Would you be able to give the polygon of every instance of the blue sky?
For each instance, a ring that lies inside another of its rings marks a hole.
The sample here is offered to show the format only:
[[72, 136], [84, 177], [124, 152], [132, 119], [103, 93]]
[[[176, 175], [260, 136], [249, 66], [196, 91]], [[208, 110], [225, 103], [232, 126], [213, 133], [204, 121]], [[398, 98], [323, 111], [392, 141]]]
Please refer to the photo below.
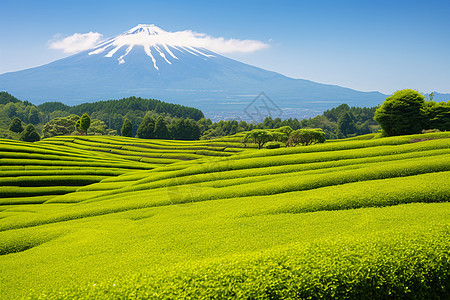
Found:
[[380, 91], [389, 94], [399, 89], [410, 88], [425, 92], [437, 91], [450, 94], [450, 1], [281, 1], [176, 1], [117, 1], [113, 0], [85, 1], [42, 1], [1, 0], [0, 6], [0, 74], [41, 65], [69, 55], [60, 50], [50, 49], [51, 42], [78, 33], [97, 32], [107, 38], [121, 33], [139, 24], [154, 24], [168, 31], [190, 30], [216, 37], [258, 40], [269, 46], [253, 52], [226, 54], [231, 58], [292, 77], [312, 80], [318, 82], [338, 85], [364, 91]]

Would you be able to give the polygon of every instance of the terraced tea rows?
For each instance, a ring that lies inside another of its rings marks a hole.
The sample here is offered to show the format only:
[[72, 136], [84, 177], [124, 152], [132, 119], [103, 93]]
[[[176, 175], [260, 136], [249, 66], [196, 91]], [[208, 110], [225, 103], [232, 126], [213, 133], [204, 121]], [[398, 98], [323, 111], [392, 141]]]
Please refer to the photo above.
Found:
[[138, 170], [152, 170], [156, 168], [180, 162], [215, 156], [229, 156], [242, 151], [244, 145], [238, 142], [184, 141], [143, 140], [119, 137], [79, 136], [81, 137], [55, 137], [35, 143], [28, 143], [9, 140], [0, 140], [0, 204], [23, 203], [43, 203], [49, 198], [36, 196], [60, 195], [77, 191], [80, 187], [99, 182], [104, 179], [110, 178]]
[[[88, 299], [133, 298], [171, 299], [178, 298], [233, 298], [246, 299], [351, 298], [355, 299], [392, 298], [450, 298], [450, 229], [450, 132], [390, 138], [337, 141], [314, 146], [265, 150], [246, 150], [234, 137], [209, 142], [149, 141], [108, 137], [56, 138], [39, 143], [34, 151], [22, 148], [21, 153], [36, 155], [31, 162], [41, 155], [61, 153], [64, 162], [109, 163], [113, 174], [98, 174], [95, 183], [76, 187], [76, 191], [63, 194], [4, 198], [0, 213], [0, 266], [1, 293], [10, 299], [27, 295], [32, 299], [84, 298]], [[36, 172], [53, 171], [35, 165], [25, 166], [21, 169], [16, 165], [1, 176], [0, 181], [25, 189], [39, 187], [44, 182], [20, 176], [22, 171]], [[62, 168], [54, 175], [45, 172], [49, 184], [58, 176], [73, 176], [73, 182], [85, 169]], [[164, 160], [149, 163], [135, 157]], [[218, 156], [205, 155], [211, 151], [222, 154]], [[69, 155], [73, 149], [78, 149], [75, 156]], [[94, 168], [102, 172], [109, 168]], [[178, 160], [168, 164], [167, 159]], [[122, 164], [133, 166], [126, 169]]]

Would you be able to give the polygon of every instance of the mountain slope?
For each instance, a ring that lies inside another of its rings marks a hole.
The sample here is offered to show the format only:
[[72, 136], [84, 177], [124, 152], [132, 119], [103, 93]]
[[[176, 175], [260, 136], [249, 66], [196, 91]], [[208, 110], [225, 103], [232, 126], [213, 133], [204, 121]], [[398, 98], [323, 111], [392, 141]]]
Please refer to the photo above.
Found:
[[382, 102], [386, 96], [377, 92], [366, 93], [331, 85], [326, 85], [300, 79], [294, 79], [239, 62], [225, 57], [204, 48], [198, 47], [182, 40], [174, 33], [169, 33], [153, 25], [139, 25], [132, 29], [100, 44], [96, 48], [35, 68], [0, 75], [0, 90], [4, 90], [39, 104], [45, 101], [62, 101], [69, 104], [75, 104], [88, 101], [103, 100], [133, 95], [156, 98], [181, 104], [195, 106], [207, 112], [227, 110], [242, 110], [263, 90], [282, 109], [292, 108], [297, 109], [310, 109], [318, 111], [335, 106], [339, 103], [345, 102], [352, 106], [374, 106]]

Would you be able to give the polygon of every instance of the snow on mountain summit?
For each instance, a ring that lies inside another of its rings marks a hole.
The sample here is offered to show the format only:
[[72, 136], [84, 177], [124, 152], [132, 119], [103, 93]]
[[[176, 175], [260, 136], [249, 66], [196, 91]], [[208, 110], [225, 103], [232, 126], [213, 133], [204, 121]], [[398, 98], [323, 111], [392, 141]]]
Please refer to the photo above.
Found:
[[101, 54], [105, 57], [110, 58], [123, 47], [127, 47], [124, 54], [117, 58], [119, 64], [125, 63], [124, 59], [135, 47], [143, 47], [145, 53], [152, 61], [155, 69], [159, 70], [155, 56], [160, 56], [168, 64], [172, 64], [173, 60], [179, 59], [173, 52], [177, 51], [189, 53], [196, 56], [200, 55], [207, 58], [215, 56], [207, 53], [201, 49], [206, 49], [204, 40], [207, 38], [204, 34], [200, 34], [190, 31], [168, 32], [154, 25], [139, 24], [139, 25], [115, 37], [109, 39], [96, 46], [93, 51], [89, 52], [89, 55], [96, 55]]

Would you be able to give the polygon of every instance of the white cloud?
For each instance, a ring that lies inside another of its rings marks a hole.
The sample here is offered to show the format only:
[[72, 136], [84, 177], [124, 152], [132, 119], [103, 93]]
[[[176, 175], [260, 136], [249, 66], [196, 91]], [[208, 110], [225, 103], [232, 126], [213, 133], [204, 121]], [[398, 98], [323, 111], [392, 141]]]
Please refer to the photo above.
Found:
[[[103, 34], [91, 32], [82, 34], [76, 33], [68, 37], [50, 42], [50, 48], [62, 50], [66, 53], [74, 53], [94, 48], [95, 46], [112, 45], [116, 46], [135, 45], [145, 46], [164, 45], [183, 46], [203, 48], [222, 54], [233, 53], [249, 53], [266, 48], [270, 45], [257, 40], [252, 40], [226, 39], [222, 37], [213, 37], [203, 33], [197, 33], [189, 30], [174, 32], [167, 32], [153, 25], [144, 25], [145, 30], [137, 32], [133, 32], [142, 25], [140, 25], [112, 39], [106, 44], [99, 43]], [[103, 52], [105, 49], [100, 49], [95, 52]], [[152, 32], [158, 34], [149, 34], [148, 28]]]
[[99, 33], [95, 32], [83, 33], [85, 34], [77, 33], [62, 39], [53, 41], [50, 42], [49, 47], [51, 49], [61, 50], [65, 53], [73, 54], [79, 52], [86, 50], [91, 49], [102, 39], [103, 35]]
[[219, 53], [248, 53], [257, 51], [268, 47], [269, 45], [257, 40], [250, 40], [228, 39], [221, 37], [216, 38], [202, 33], [198, 33], [186, 30], [188, 31], [168, 32], [166, 34], [155, 36], [156, 38], [155, 43], [161, 42], [167, 44], [178, 45], [178, 44], [204, 48]]

